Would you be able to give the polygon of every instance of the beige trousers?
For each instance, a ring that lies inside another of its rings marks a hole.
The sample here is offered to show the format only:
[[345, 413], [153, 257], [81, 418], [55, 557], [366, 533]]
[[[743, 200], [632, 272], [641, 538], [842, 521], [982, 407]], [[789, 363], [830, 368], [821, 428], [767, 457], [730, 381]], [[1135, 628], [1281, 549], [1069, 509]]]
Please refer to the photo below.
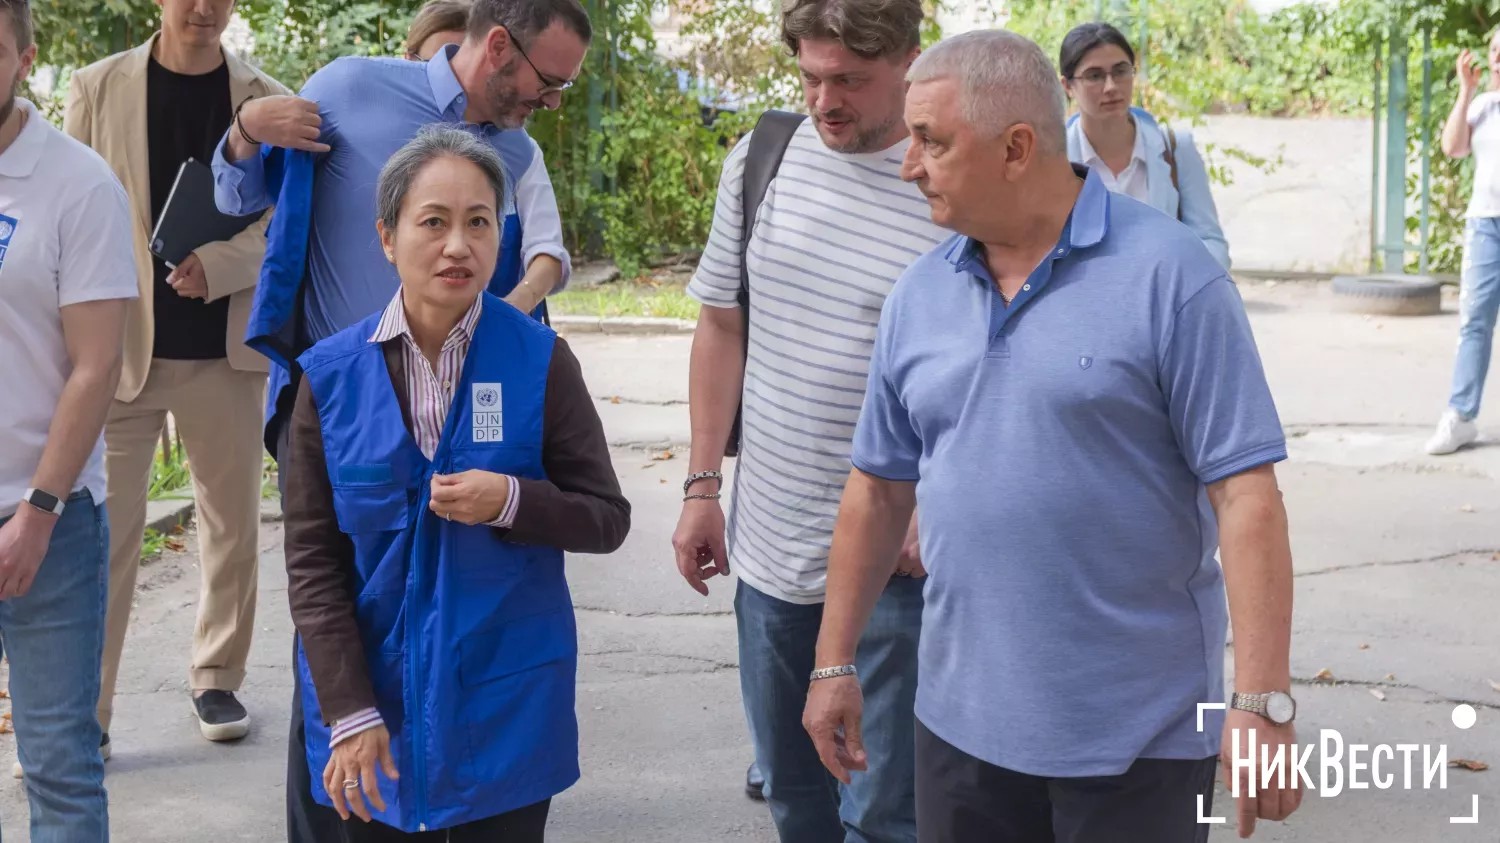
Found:
[[258, 580], [258, 535], [263, 458], [262, 425], [267, 375], [234, 370], [225, 359], [199, 361], [154, 359], [142, 392], [133, 402], [114, 401], [105, 430], [108, 483], [107, 508], [110, 531], [110, 582], [98, 718], [107, 733], [140, 561], [152, 463], [160, 449], [161, 434], [170, 411], [183, 443], [191, 472], [199, 532], [201, 582], [189, 678], [193, 690], [238, 690], [243, 680], [252, 639]]

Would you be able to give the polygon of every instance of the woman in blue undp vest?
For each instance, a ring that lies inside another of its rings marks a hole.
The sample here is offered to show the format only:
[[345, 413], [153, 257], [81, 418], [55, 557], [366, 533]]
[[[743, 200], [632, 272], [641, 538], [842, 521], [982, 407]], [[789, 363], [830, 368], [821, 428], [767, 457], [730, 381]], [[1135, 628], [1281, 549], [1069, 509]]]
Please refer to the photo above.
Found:
[[378, 231], [401, 288], [385, 310], [315, 345], [298, 360], [305, 372], [291, 421], [285, 513], [289, 600], [302, 643], [297, 658], [310, 769], [323, 772], [311, 795], [340, 813], [347, 841], [439, 840], [526, 843], [542, 840], [550, 799], [579, 778], [574, 700], [577, 645], [573, 610], [564, 573], [564, 552], [612, 553], [629, 531], [629, 505], [621, 495], [599, 419], [575, 357], [550, 329], [482, 290], [495, 265], [505, 189], [501, 162], [491, 147], [459, 129], [432, 126], [389, 160], [378, 181]]

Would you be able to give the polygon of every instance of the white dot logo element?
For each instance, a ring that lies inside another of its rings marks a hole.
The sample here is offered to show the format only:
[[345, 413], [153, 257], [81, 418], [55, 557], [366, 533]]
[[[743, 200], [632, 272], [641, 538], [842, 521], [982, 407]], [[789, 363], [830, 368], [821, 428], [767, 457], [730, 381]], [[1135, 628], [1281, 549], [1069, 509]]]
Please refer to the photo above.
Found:
[[1455, 726], [1462, 730], [1466, 730], [1474, 726], [1477, 721], [1477, 712], [1471, 705], [1465, 704], [1460, 704], [1453, 709], [1452, 716], [1452, 720]]

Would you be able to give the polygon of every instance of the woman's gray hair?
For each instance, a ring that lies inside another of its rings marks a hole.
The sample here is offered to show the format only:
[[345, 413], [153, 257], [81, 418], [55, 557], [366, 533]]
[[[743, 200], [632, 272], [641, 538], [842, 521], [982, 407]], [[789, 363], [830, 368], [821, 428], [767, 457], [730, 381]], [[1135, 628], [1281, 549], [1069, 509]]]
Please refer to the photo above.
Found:
[[907, 81], [913, 84], [951, 77], [959, 82], [962, 115], [977, 131], [988, 137], [995, 137], [1021, 122], [1034, 128], [1042, 148], [1056, 154], [1066, 154], [1065, 97], [1056, 69], [1039, 46], [1025, 37], [1003, 29], [973, 31], [944, 39], [921, 54], [908, 70]]
[[377, 217], [388, 230], [395, 230], [403, 203], [415, 179], [427, 164], [439, 158], [451, 156], [470, 162], [480, 169], [495, 192], [497, 217], [504, 214], [507, 185], [502, 160], [490, 144], [461, 129], [441, 124], [434, 124], [423, 128], [414, 138], [392, 156], [383, 167], [377, 182]]

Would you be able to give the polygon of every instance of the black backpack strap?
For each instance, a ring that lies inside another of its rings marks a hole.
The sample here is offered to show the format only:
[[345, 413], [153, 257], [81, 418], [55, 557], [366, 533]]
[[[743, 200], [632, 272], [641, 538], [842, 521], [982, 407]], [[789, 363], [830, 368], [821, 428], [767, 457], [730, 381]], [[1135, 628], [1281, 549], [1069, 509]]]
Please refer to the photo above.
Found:
[[[777, 110], [768, 110], [761, 115], [751, 136], [744, 166], [741, 201], [742, 225], [740, 247], [740, 282], [737, 296], [746, 328], [746, 353], [748, 353], [749, 285], [747, 260], [748, 248], [757, 215], [770, 183], [778, 170], [789, 143], [807, 115]], [[742, 407], [737, 413], [726, 448], [726, 456], [737, 456], [739, 451]]]

